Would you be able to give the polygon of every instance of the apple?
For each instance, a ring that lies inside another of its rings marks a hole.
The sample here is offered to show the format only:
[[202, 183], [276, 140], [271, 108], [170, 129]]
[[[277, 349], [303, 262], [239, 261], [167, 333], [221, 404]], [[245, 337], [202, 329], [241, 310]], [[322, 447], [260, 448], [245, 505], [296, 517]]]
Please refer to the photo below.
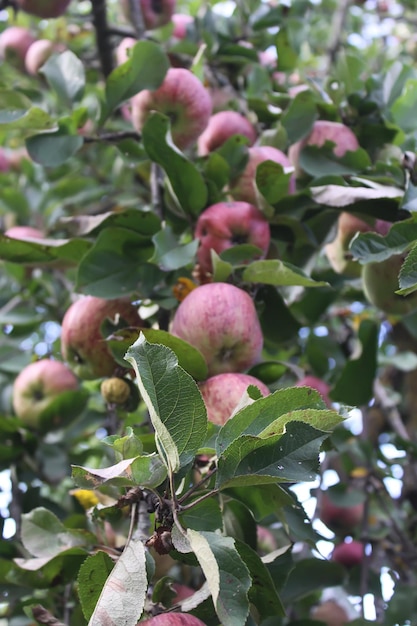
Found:
[[204, 156], [217, 149], [228, 139], [232, 136], [238, 134], [243, 135], [248, 138], [251, 147], [257, 139], [256, 131], [252, 123], [245, 117], [236, 111], [221, 111], [216, 113], [210, 117], [207, 127], [198, 139], [197, 145], [198, 155]]
[[124, 37], [120, 42], [116, 48], [115, 52], [117, 65], [121, 65], [129, 59], [129, 50], [136, 44], [138, 40], [132, 37]]
[[187, 26], [195, 21], [194, 20], [193, 17], [187, 14], [179, 13], [174, 13], [171, 19], [173, 26], [172, 36], [177, 39], [181, 40], [186, 38], [187, 32]]
[[70, 4], [71, 0], [16, 0], [17, 7], [21, 10], [32, 15], [42, 18], [54, 18], [63, 15]]
[[6, 152], [4, 149], [0, 148], [0, 172], [6, 172], [10, 170], [10, 165], [8, 157]]
[[257, 523], [257, 551], [261, 556], [269, 554], [274, 551], [278, 549], [278, 545], [276, 537], [270, 529]]
[[[292, 167], [288, 157], [281, 151], [271, 146], [253, 146], [248, 149], [248, 161], [244, 170], [240, 176], [232, 182], [230, 192], [234, 199], [248, 202], [252, 204], [259, 205], [260, 195], [256, 186], [256, 171], [258, 166], [263, 162], [269, 160], [273, 161], [281, 165], [284, 169]], [[288, 188], [288, 193], [295, 193], [295, 178], [291, 175]]]
[[215, 375], [207, 379], [198, 385], [206, 406], [208, 419], [211, 423], [222, 425], [228, 420], [238, 405], [242, 397], [245, 393], [249, 385], [253, 385], [257, 387], [263, 396], [268, 396], [270, 392], [267, 386], [255, 377], [242, 373], [227, 372]]
[[212, 271], [211, 249], [219, 254], [223, 251], [237, 244], [251, 244], [260, 248], [262, 252], [257, 258], [264, 258], [269, 248], [270, 242], [270, 225], [259, 209], [249, 203], [235, 201], [237, 202], [221, 202], [210, 206], [200, 215], [197, 221], [195, 231], [195, 237], [201, 241], [197, 253], [197, 260], [203, 272], [208, 273]]
[[364, 558], [364, 545], [362, 542], [355, 540], [345, 541], [336, 545], [332, 552], [331, 559], [336, 562], [341, 564], [348, 568], [361, 564]]
[[358, 261], [353, 260], [349, 248], [350, 242], [357, 233], [372, 232], [376, 232], [382, 235], [386, 235], [392, 224], [383, 220], [373, 220], [368, 222], [359, 217], [347, 212], [341, 212], [338, 219], [336, 237], [332, 242], [326, 245], [324, 250], [331, 265], [336, 273], [355, 278], [361, 276], [362, 267]]
[[172, 138], [175, 144], [182, 149], [192, 145], [207, 126], [212, 110], [212, 103], [209, 93], [197, 77], [189, 69], [179, 68], [170, 68], [167, 73], [161, 86], [155, 91], [144, 90], [132, 97], [132, 122], [135, 129], [140, 133], [148, 117], [152, 111], [158, 111], [170, 117]]
[[300, 153], [305, 146], [313, 146], [322, 147], [326, 141], [334, 143], [333, 153], [336, 157], [340, 158], [350, 151], [356, 151], [360, 146], [358, 141], [355, 135], [351, 129], [342, 123], [324, 120], [319, 120], [314, 123], [311, 131], [308, 136], [297, 142], [289, 148], [288, 157], [295, 169], [295, 173], [297, 178], [304, 174], [300, 164]]
[[391, 315], [405, 315], [414, 311], [417, 309], [417, 291], [405, 296], [394, 293], [399, 289], [399, 273], [407, 254], [401, 254], [399, 255], [394, 255], [381, 262], [374, 262], [365, 264], [362, 269], [362, 279], [364, 295], [370, 303], [385, 313]]
[[28, 73], [35, 76], [39, 73], [39, 70], [53, 53], [60, 51], [60, 48], [53, 42], [47, 39], [39, 39], [30, 46], [25, 57], [25, 68]]
[[205, 624], [199, 619], [191, 614], [174, 612], [169, 612], [167, 613], [162, 613], [139, 623], [138, 626], [146, 625], [149, 626], [205, 626]]
[[311, 615], [312, 618], [321, 622], [328, 626], [344, 626], [351, 621], [343, 607], [333, 600], [327, 600], [312, 610]]
[[361, 524], [364, 516], [364, 503], [362, 502], [349, 506], [341, 506], [334, 504], [325, 491], [321, 491], [318, 500], [319, 519], [335, 533], [345, 535], [349, 534]]
[[[176, 0], [136, 0], [138, 8], [141, 12], [146, 29], [154, 29], [162, 26], [170, 22], [176, 7]], [[121, 5], [124, 13], [127, 19], [131, 21], [131, 12], [129, 4], [129, 0], [122, 0]]]
[[195, 590], [190, 587], [189, 586], [174, 582], [171, 586], [175, 594], [174, 598], [172, 600], [172, 604], [176, 604], [194, 595]]
[[[45, 427], [52, 428], [61, 426], [64, 419], [70, 416], [73, 406], [57, 407], [55, 401], [60, 398], [62, 399], [65, 392], [78, 390], [79, 386], [78, 380], [71, 370], [61, 362], [46, 358], [29, 364], [23, 368], [14, 381], [12, 402], [15, 414], [27, 427], [36, 429]], [[63, 414], [55, 413], [62, 410]]]
[[126, 298], [108, 300], [92, 296], [83, 296], [72, 304], [66, 312], [62, 321], [61, 350], [64, 359], [79, 378], [86, 380], [110, 376], [118, 366], [107, 345], [102, 332], [102, 326], [105, 321], [115, 322], [117, 326], [143, 327], [144, 323], [135, 307]]
[[330, 387], [326, 382], [315, 376], [311, 375], [307, 375], [297, 381], [297, 382], [294, 386], [298, 387], [303, 386], [310, 387], [318, 391], [322, 397], [324, 401], [329, 408], [333, 405], [329, 397]]
[[181, 338], [200, 350], [207, 362], [209, 376], [226, 372], [240, 372], [252, 366], [260, 360], [263, 344], [263, 335], [253, 300], [247, 292], [233, 285], [221, 282], [201, 285], [191, 291], [179, 305], [172, 322], [171, 329], [172, 334]]
[[15, 226], [6, 230], [4, 234], [10, 238], [22, 240], [31, 239], [42, 239], [46, 236], [41, 230], [28, 226]]
[[24, 69], [24, 60], [29, 47], [35, 42], [35, 38], [27, 28], [18, 26], [12, 26], [5, 29], [0, 35], [0, 58], [17, 65], [20, 69]]

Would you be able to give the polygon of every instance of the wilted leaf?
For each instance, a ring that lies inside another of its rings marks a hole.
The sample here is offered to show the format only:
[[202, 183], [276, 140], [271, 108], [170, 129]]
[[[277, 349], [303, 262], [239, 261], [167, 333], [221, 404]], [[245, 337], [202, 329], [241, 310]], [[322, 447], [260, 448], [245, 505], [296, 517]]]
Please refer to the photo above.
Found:
[[166, 479], [166, 469], [158, 455], [148, 455], [129, 459], [125, 459], [114, 465], [107, 468], [98, 469], [72, 465], [72, 480], [80, 487], [86, 489], [95, 489], [105, 484], [121, 487], [141, 486], [154, 488], [160, 485]]

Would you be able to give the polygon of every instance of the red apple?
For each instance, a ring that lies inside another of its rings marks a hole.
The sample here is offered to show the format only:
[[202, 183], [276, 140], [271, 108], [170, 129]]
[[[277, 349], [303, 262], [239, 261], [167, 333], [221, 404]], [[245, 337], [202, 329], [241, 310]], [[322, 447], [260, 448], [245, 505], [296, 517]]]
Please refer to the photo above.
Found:
[[261, 254], [256, 258], [265, 258], [270, 242], [270, 226], [264, 215], [254, 206], [245, 202], [221, 202], [208, 207], [198, 218], [195, 230], [195, 237], [201, 241], [197, 254], [197, 259], [201, 269], [205, 273], [212, 273], [211, 249], [219, 254], [223, 251], [237, 244], [247, 243], [256, 246], [262, 250]]
[[173, 334], [187, 341], [201, 351], [207, 362], [209, 376], [225, 372], [240, 372], [250, 367], [259, 361], [263, 346], [263, 335], [255, 307], [252, 299], [247, 292], [231, 284], [219, 282], [202, 285], [191, 291], [180, 304], [175, 314], [171, 328]]
[[55, 43], [47, 39], [39, 39], [30, 46], [25, 57], [25, 68], [28, 73], [34, 76], [38, 74], [39, 70], [53, 53], [62, 50], [62, 48], [58, 47]]
[[54, 18], [63, 15], [70, 4], [71, 0], [16, 0], [17, 7], [25, 12], [41, 18]]
[[318, 499], [319, 515], [320, 520], [335, 533], [345, 535], [349, 534], [361, 524], [364, 514], [364, 503], [362, 502], [354, 505], [346, 506], [335, 505], [325, 491], [321, 491]]
[[193, 144], [206, 127], [212, 111], [212, 103], [209, 93], [197, 77], [189, 70], [182, 68], [170, 68], [167, 73], [161, 86], [156, 91], [143, 90], [132, 98], [132, 122], [137, 132], [141, 131], [151, 111], [158, 111], [170, 117], [172, 138], [175, 144], [180, 148], [185, 148]]
[[324, 401], [329, 408], [333, 405], [329, 397], [330, 386], [318, 377], [311, 375], [306, 375], [298, 381], [295, 385], [297, 387], [303, 386], [310, 387], [318, 391], [321, 395]]
[[327, 600], [312, 610], [311, 615], [313, 619], [325, 624], [327, 626], [344, 626], [351, 621], [344, 608], [342, 607], [333, 600]]
[[198, 153], [200, 156], [204, 156], [220, 147], [227, 139], [236, 134], [243, 135], [249, 139], [249, 145], [253, 145], [256, 139], [256, 130], [250, 121], [241, 114], [235, 111], [221, 111], [211, 116], [209, 120], [206, 128], [199, 138], [197, 143]]
[[353, 540], [351, 541], [345, 541], [336, 545], [332, 553], [331, 558], [334, 561], [343, 565], [348, 568], [361, 564], [364, 558], [364, 545], [361, 541]]
[[175, 593], [176, 594], [172, 600], [172, 604], [176, 604], [194, 595], [195, 590], [185, 585], [178, 583], [172, 583], [172, 588]]
[[16, 26], [12, 26], [5, 29], [0, 35], [0, 58], [17, 65], [20, 69], [24, 69], [24, 59], [29, 48], [35, 40], [35, 38], [27, 28]]
[[[281, 165], [284, 169], [292, 167], [288, 157], [281, 151], [271, 146], [252, 146], [248, 151], [249, 158], [246, 166], [242, 174], [232, 183], [230, 192], [234, 199], [248, 202], [252, 204], [259, 205], [260, 195], [256, 186], [256, 171], [258, 166], [263, 162], [269, 160], [273, 161]], [[288, 193], [294, 193], [295, 189], [295, 178], [291, 175], [288, 188]]]
[[208, 418], [212, 423], [222, 425], [227, 421], [241, 400], [249, 385], [256, 385], [264, 397], [271, 394], [267, 386], [259, 380], [253, 376], [241, 373], [233, 373], [229, 372], [215, 375], [200, 383], [199, 387], [206, 406]]
[[43, 239], [45, 236], [43, 232], [38, 229], [28, 226], [14, 226], [5, 231], [5, 235], [11, 238], [24, 240], [29, 239]]
[[73, 405], [56, 407], [56, 400], [64, 397], [65, 392], [78, 390], [79, 386], [78, 380], [71, 370], [61, 362], [46, 358], [30, 364], [23, 369], [14, 381], [13, 390], [13, 406], [15, 414], [30, 428], [41, 429], [45, 427], [52, 428], [61, 426], [64, 420], [69, 416], [74, 417], [78, 416], [79, 410], [72, 415]]
[[84, 296], [72, 304], [66, 312], [62, 322], [61, 351], [64, 359], [75, 373], [81, 378], [86, 380], [109, 376], [112, 376], [117, 365], [102, 334], [101, 327], [106, 320], [114, 322], [119, 326], [144, 327], [144, 322], [140, 317], [136, 308], [126, 299], [120, 299], [108, 300], [91, 296]]
[[140, 626], [145, 625], [150, 626], [206, 626], [201, 620], [194, 616], [186, 613], [169, 612], [167, 613], [162, 613], [142, 622], [142, 621], [137, 625]]
[[[136, 0], [142, 15], [144, 24], [147, 29], [154, 29], [169, 23], [176, 7], [176, 0]], [[129, 0], [122, 0], [121, 2], [122, 8], [128, 20], [131, 20], [131, 15], [129, 3]]]
[[181, 40], [185, 38], [187, 34], [187, 26], [195, 21], [193, 17], [187, 14], [179, 13], [174, 13], [171, 19], [173, 26], [172, 36], [177, 39]]
[[11, 168], [8, 156], [6, 151], [2, 148], [0, 148], [0, 172], [6, 172], [10, 170]]
[[352, 239], [357, 233], [372, 232], [376, 232], [382, 235], [386, 235], [392, 224], [383, 220], [370, 220], [369, 222], [359, 217], [347, 212], [341, 212], [338, 219], [337, 232], [335, 239], [330, 243], [325, 246], [325, 252], [329, 261], [335, 272], [353, 278], [359, 277], [361, 273], [362, 267], [358, 261], [353, 260], [349, 248], [350, 243]]
[[405, 315], [414, 311], [417, 309], [417, 292], [413, 292], [406, 296], [402, 296], [394, 292], [399, 289], [399, 274], [407, 254], [401, 254], [399, 255], [394, 255], [381, 262], [373, 262], [365, 264], [362, 269], [362, 279], [364, 295], [370, 303], [388, 315]]
[[322, 147], [326, 141], [334, 143], [333, 153], [336, 157], [340, 158], [350, 151], [356, 151], [360, 146], [358, 141], [355, 135], [351, 129], [342, 123], [324, 120], [319, 120], [314, 123], [312, 130], [309, 135], [291, 146], [288, 153], [289, 159], [295, 169], [296, 176], [299, 177], [303, 172], [299, 162], [302, 149], [306, 146], [311, 146]]

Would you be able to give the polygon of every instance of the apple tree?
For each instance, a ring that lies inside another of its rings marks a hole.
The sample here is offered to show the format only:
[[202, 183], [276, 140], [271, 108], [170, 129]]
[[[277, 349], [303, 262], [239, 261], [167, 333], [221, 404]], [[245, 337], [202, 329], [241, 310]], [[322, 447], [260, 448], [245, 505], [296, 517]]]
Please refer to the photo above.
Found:
[[234, 2], [183, 0], [0, 0], [0, 284], [0, 436], [0, 625], [131, 626], [141, 623], [157, 626], [302, 626], [380, 623], [386, 626], [416, 624], [417, 500], [417, 219], [417, 71], [416, 8], [411, 0], [238, 0]]

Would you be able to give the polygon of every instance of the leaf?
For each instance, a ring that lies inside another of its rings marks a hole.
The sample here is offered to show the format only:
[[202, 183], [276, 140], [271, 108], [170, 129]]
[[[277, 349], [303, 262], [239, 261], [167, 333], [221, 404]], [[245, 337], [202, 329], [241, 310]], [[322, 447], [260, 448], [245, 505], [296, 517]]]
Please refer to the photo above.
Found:
[[125, 459], [116, 464], [106, 468], [98, 469], [72, 465], [72, 479], [80, 488], [89, 489], [95, 489], [103, 485], [111, 485], [119, 487], [128, 487], [137, 486], [155, 488], [161, 484], [166, 478], [166, 469], [159, 456], [155, 455], [147, 455], [129, 459]]
[[236, 549], [234, 539], [209, 532], [199, 532], [189, 529], [186, 535], [185, 545], [178, 545], [173, 538], [175, 547], [181, 552], [193, 551], [196, 556], [206, 578], [212, 597], [217, 616], [223, 626], [240, 626], [245, 623], [249, 612], [248, 592], [251, 586], [251, 581], [248, 569]]
[[186, 527], [198, 531], [214, 531], [223, 528], [223, 523], [222, 514], [218, 501], [212, 498], [203, 501], [197, 504], [190, 509], [184, 512], [179, 514], [180, 522]]
[[177, 358], [173, 351], [164, 346], [148, 343], [142, 332], [137, 341], [129, 349], [125, 357], [135, 369], [140, 392], [147, 406], [156, 435], [156, 442], [158, 450], [169, 471], [174, 472], [189, 464], [204, 441], [207, 429], [207, 417], [206, 410], [202, 397], [195, 381], [179, 366]]
[[337, 208], [342, 208], [363, 201], [374, 201], [380, 199], [384, 199], [388, 198], [399, 199], [403, 196], [403, 191], [395, 187], [385, 186], [380, 185], [376, 188], [360, 187], [349, 187], [331, 184], [310, 187], [309, 191], [311, 196], [316, 202], [320, 204]]
[[27, 138], [26, 145], [30, 157], [36, 162], [48, 167], [56, 167], [64, 163], [70, 158], [82, 147], [84, 140], [82, 136], [68, 134], [61, 130], [51, 133], [44, 133]]
[[289, 39], [288, 30], [281, 25], [275, 40], [279, 61], [279, 65], [280, 71], [292, 70], [296, 68], [299, 61], [299, 55], [293, 48]]
[[339, 378], [329, 396], [335, 401], [358, 406], [368, 403], [373, 398], [373, 383], [375, 378], [377, 367], [377, 359], [379, 326], [373, 320], [362, 320], [358, 332], [358, 338], [361, 345], [360, 355], [346, 363]]
[[265, 198], [269, 204], [273, 205], [281, 200], [288, 195], [289, 183], [293, 172], [285, 173], [283, 166], [271, 160], [266, 160], [259, 164], [256, 169], [256, 185], [260, 192]]
[[67, 262], [71, 264], [75, 264], [79, 262], [80, 258], [90, 249], [91, 245], [88, 241], [79, 239], [67, 240], [59, 239], [43, 239], [28, 241], [19, 240], [10, 238], [0, 233], [0, 259], [11, 262], [20, 264], [37, 266], [50, 263], [54, 264], [61, 261]]
[[129, 58], [126, 62], [114, 69], [108, 77], [106, 83], [105, 91], [106, 95], [106, 101], [101, 118], [101, 123], [103, 123], [113, 110], [119, 105], [144, 89], [155, 90], [161, 85], [164, 79], [170, 65], [168, 58], [158, 43], [150, 41], [139, 41], [131, 48]]
[[408, 253], [401, 267], [399, 278], [399, 283], [400, 289], [396, 291], [396, 293], [405, 296], [417, 290], [417, 246], [415, 243]]
[[383, 261], [394, 255], [400, 254], [407, 250], [417, 238], [417, 224], [413, 218], [393, 225], [390, 229], [386, 236], [379, 235], [375, 233], [365, 233], [355, 236], [350, 245], [350, 250], [354, 258], [364, 263]]
[[345, 576], [344, 568], [339, 564], [325, 560], [324, 559], [304, 559], [296, 564], [290, 573], [286, 584], [281, 591], [281, 597], [286, 605], [296, 601], [314, 592], [328, 587], [332, 587], [343, 584]]
[[237, 487], [224, 490], [227, 494], [243, 503], [252, 513], [256, 521], [259, 522], [270, 514], [275, 513], [283, 506], [291, 505], [293, 500], [281, 486], [277, 484], [268, 484], [264, 485], [257, 485], [256, 489], [248, 489], [244, 487]]
[[333, 142], [328, 141], [321, 147], [308, 145], [303, 148], [300, 153], [300, 167], [310, 175], [316, 177], [327, 175], [352, 175], [363, 171], [371, 164], [369, 156], [365, 150], [361, 148], [355, 151], [349, 151], [342, 157], [336, 157], [333, 153]]
[[125, 626], [135, 626], [142, 614], [146, 597], [148, 585], [146, 567], [145, 547], [140, 540], [131, 539], [126, 545], [123, 552], [107, 579], [102, 590], [97, 603], [87, 626], [115, 626], [121, 624]]
[[31, 101], [23, 94], [13, 90], [0, 90], [0, 125], [5, 125], [13, 123], [25, 116], [32, 105]]
[[304, 137], [308, 135], [318, 117], [318, 113], [316, 99], [312, 92], [308, 90], [304, 90], [297, 94], [295, 98], [291, 102], [281, 119], [282, 124], [286, 131], [290, 145], [295, 143]]
[[85, 86], [85, 70], [82, 62], [71, 50], [67, 50], [59, 55], [52, 55], [42, 67], [41, 71], [44, 76], [51, 87], [65, 104], [71, 105], [82, 98]]
[[302, 270], [291, 264], [274, 258], [270, 260], [253, 261], [243, 272], [243, 280], [248, 282], [268, 284], [278, 286], [290, 286], [319, 287], [326, 286], [329, 284], [324, 281], [317, 281], [307, 276]]
[[147, 119], [142, 132], [142, 137], [146, 151], [150, 159], [161, 166], [166, 173], [180, 206], [185, 213], [197, 216], [206, 205], [208, 194], [207, 187], [201, 174], [194, 165], [172, 142], [170, 135], [170, 123], [167, 117], [158, 112], [154, 112]]
[[114, 567], [114, 562], [106, 552], [98, 551], [97, 553], [87, 558], [81, 566], [77, 579], [78, 589], [78, 594], [84, 616], [88, 621], [92, 615], [99, 598], [101, 592], [106, 580]]
[[29, 553], [36, 557], [49, 559], [59, 554], [64, 551], [74, 547], [86, 546], [92, 538], [86, 531], [80, 530], [71, 530], [65, 527], [57, 517], [53, 513], [42, 507], [34, 508], [30, 513], [22, 514], [22, 522], [21, 537], [23, 545]]
[[161, 226], [159, 218], [152, 211], [139, 210], [136, 208], [116, 212], [112, 211], [95, 215], [80, 215], [69, 217], [62, 217], [59, 221], [65, 228], [71, 232], [72, 236], [84, 236], [90, 234], [96, 234], [106, 228], [124, 228], [132, 230], [144, 236], [150, 237], [158, 232]]
[[170, 226], [166, 226], [156, 234], [152, 240], [155, 247], [155, 252], [150, 261], [157, 264], [162, 270], [167, 271], [176, 270], [195, 262], [195, 256], [199, 243], [197, 238], [188, 243], [184, 244], [180, 244], [177, 237], [174, 234]]
[[394, 122], [403, 130], [407, 133], [411, 133], [417, 129], [417, 123], [415, 113], [417, 102], [417, 79], [408, 79], [405, 84], [402, 93], [391, 106], [391, 112]]

